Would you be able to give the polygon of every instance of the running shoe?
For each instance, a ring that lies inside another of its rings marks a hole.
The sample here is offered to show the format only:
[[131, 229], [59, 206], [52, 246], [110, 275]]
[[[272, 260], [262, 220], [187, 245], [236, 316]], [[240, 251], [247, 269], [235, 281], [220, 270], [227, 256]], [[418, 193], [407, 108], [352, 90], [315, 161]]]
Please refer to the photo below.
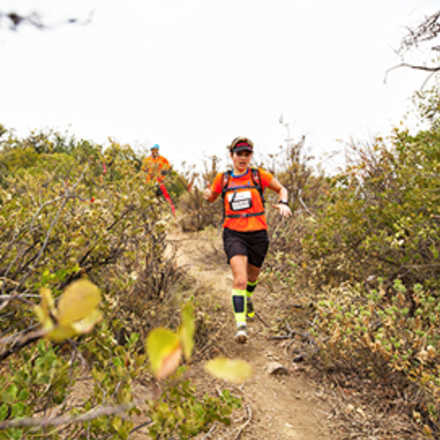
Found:
[[237, 331], [234, 338], [237, 343], [243, 344], [247, 342], [248, 338], [246, 325], [244, 323], [237, 328]]

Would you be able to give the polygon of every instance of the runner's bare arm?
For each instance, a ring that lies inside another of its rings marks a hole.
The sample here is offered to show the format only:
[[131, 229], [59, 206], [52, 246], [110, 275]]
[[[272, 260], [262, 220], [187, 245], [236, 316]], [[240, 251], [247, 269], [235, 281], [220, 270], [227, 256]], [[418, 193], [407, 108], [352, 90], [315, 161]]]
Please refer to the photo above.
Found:
[[279, 202], [273, 205], [273, 206], [277, 208], [282, 216], [286, 217], [290, 217], [292, 214], [291, 210], [287, 203], [288, 201], [288, 192], [286, 188], [274, 177], [273, 178], [267, 187], [274, 191], [279, 195]]

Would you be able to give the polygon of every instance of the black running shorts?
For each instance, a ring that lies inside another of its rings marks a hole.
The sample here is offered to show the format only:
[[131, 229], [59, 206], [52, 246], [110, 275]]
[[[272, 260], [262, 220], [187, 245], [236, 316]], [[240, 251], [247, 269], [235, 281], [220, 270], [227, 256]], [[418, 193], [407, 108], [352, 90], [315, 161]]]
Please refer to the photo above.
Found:
[[267, 230], [244, 232], [235, 231], [224, 227], [223, 236], [224, 249], [227, 256], [228, 265], [232, 257], [236, 255], [244, 255], [248, 257], [248, 263], [260, 268], [262, 265], [269, 247], [269, 242]]

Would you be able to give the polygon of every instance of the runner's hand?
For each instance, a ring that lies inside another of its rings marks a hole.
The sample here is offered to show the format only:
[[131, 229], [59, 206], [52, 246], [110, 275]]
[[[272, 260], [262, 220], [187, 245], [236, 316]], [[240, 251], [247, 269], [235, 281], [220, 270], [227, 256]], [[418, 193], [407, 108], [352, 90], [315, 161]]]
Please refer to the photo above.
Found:
[[283, 204], [277, 203], [279, 204], [274, 204], [273, 206], [278, 209], [281, 216], [284, 217], [290, 217], [292, 214], [292, 212], [289, 206], [285, 204]]
[[210, 198], [212, 194], [211, 188], [209, 187], [208, 187], [204, 190], [203, 197], [204, 199], [208, 201], [209, 201]]

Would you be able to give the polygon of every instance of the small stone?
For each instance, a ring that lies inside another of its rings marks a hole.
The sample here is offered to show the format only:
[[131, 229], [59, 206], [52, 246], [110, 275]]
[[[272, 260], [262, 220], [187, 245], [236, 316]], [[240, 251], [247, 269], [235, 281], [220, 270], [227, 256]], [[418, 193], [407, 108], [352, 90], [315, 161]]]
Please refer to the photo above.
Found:
[[296, 356], [295, 356], [292, 361], [292, 362], [297, 363], [304, 361], [305, 357], [304, 359], [304, 354], [300, 354]]
[[278, 362], [273, 361], [275, 362], [269, 362], [266, 367], [266, 371], [271, 375], [283, 375], [281, 374], [287, 375], [288, 373], [288, 369]]

